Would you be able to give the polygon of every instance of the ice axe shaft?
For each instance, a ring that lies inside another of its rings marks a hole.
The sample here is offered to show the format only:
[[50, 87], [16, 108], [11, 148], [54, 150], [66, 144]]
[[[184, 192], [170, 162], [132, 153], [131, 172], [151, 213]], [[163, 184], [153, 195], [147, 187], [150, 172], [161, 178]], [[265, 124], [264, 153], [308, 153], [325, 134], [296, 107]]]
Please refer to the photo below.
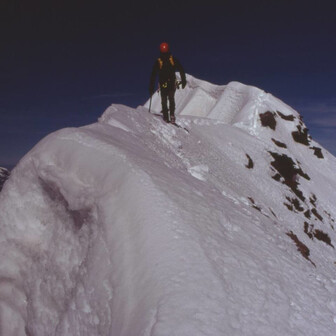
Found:
[[150, 114], [152, 100], [152, 94], [150, 97], [149, 109], [148, 111]]

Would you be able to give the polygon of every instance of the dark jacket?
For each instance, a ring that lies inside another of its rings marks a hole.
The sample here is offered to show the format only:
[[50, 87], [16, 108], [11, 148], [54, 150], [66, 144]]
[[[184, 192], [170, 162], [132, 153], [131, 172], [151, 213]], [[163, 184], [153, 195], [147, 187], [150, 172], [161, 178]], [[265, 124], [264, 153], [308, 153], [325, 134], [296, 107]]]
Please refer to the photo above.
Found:
[[180, 73], [183, 88], [186, 84], [186, 79], [185, 72], [181, 64], [178, 59], [173, 56], [173, 66], [169, 59], [172, 53], [161, 53], [160, 58], [162, 62], [162, 67], [160, 67], [160, 62], [158, 58], [153, 65], [152, 73], [151, 73], [149, 90], [151, 94], [154, 92], [154, 87], [157, 74], [159, 75], [159, 80], [160, 88], [164, 87], [165, 83], [169, 89], [175, 88], [176, 77], [175, 74], [176, 71]]

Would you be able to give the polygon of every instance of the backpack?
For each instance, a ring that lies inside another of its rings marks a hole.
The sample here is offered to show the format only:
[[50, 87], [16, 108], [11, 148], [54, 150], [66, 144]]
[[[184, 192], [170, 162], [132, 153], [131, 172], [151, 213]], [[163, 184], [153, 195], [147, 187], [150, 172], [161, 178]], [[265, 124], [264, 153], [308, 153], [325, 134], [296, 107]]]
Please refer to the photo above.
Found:
[[[171, 54], [169, 57], [169, 61], [172, 67], [174, 67], [175, 63], [174, 62], [173, 56]], [[162, 69], [163, 65], [163, 60], [160, 58], [158, 58], [159, 66], [160, 70]]]

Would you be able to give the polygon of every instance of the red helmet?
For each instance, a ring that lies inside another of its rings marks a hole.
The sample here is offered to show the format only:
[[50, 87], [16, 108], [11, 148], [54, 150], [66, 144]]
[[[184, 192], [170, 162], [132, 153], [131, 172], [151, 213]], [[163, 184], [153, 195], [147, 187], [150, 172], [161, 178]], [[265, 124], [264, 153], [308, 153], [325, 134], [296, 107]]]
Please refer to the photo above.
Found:
[[165, 53], [169, 52], [169, 47], [168, 43], [164, 42], [160, 44], [160, 51], [161, 53]]

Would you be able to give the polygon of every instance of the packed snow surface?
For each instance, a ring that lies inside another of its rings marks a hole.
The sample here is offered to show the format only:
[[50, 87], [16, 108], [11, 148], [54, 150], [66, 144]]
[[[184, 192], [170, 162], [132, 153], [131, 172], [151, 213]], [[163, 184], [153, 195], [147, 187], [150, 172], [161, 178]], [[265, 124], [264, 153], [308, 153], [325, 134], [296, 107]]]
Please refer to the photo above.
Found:
[[[163, 122], [160, 116], [148, 113], [149, 102], [135, 109], [120, 105], [113, 105], [106, 110], [97, 123], [79, 128], [68, 128], [50, 134], [32, 149], [12, 172], [0, 195], [0, 334], [5, 336], [88, 335], [138, 336], [265, 335], [336, 335], [336, 273], [335, 236], [336, 159], [310, 138], [298, 113], [281, 101], [259, 89], [234, 82], [224, 86], [217, 86], [188, 76], [188, 87], [176, 93], [178, 128]], [[152, 103], [152, 112], [160, 113], [160, 97], [155, 93]]]

